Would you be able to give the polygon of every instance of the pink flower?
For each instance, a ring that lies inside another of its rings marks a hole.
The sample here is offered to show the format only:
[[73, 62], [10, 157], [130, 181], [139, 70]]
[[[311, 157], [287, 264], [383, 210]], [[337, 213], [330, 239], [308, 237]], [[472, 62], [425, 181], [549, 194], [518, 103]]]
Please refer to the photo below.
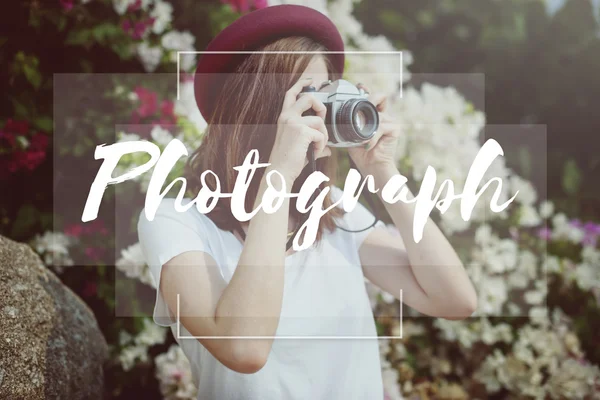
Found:
[[158, 123], [163, 127], [171, 125], [176, 124], [176, 117], [174, 113], [174, 102], [166, 100], [163, 100], [160, 107], [161, 113], [161, 117]]
[[141, 9], [142, 3], [142, 1], [140, 0], [136, 0], [135, 3], [131, 4], [128, 8], [128, 11], [131, 12], [136, 11], [140, 9]]
[[234, 11], [239, 12], [246, 12], [250, 10], [250, 8], [259, 9], [264, 8], [268, 6], [267, 0], [221, 0], [222, 2], [231, 6]]
[[137, 87], [134, 91], [137, 95], [140, 103], [137, 109], [134, 113], [134, 117], [138, 123], [140, 118], [145, 118], [153, 115], [157, 112], [158, 108], [158, 102], [156, 93], [142, 87]]
[[13, 168], [12, 172], [16, 172], [16, 170], [21, 169], [26, 169], [30, 171], [34, 170], [38, 166], [43, 162], [46, 156], [45, 151], [39, 151], [36, 150], [32, 151], [18, 151], [13, 154], [13, 159], [15, 162], [15, 164], [10, 166]]
[[74, 4], [73, 5], [73, 0], [59, 0], [61, 5], [62, 6], [64, 10], [69, 11], [73, 8]]
[[121, 27], [123, 31], [129, 34], [132, 28], [132, 24], [130, 20], [129, 19], [125, 19], [121, 24]]
[[100, 259], [104, 251], [100, 248], [92, 247], [87, 247], [84, 254], [92, 260], [96, 261]]
[[85, 234], [101, 233], [99, 234], [104, 235], [108, 234], [108, 231], [103, 221], [104, 220], [96, 219], [86, 224], [83, 230]]
[[44, 134], [45, 133], [37, 132], [30, 140], [30, 149], [35, 150], [41, 151], [45, 151], [47, 149], [49, 141], [48, 135]]
[[175, 370], [172, 374], [172, 378], [177, 381], [181, 380], [182, 376], [183, 378], [183, 373], [179, 370]]
[[7, 143], [10, 148], [14, 147], [16, 143], [16, 137], [14, 133], [10, 132], [0, 131], [0, 144], [3, 142]]
[[540, 238], [547, 241], [551, 239], [552, 233], [551, 229], [550, 229], [547, 227], [543, 227], [538, 230], [537, 235]]
[[267, 0], [254, 0], [254, 6], [256, 9], [260, 9], [268, 7], [268, 3]]
[[135, 40], [141, 40], [145, 35], [147, 31], [154, 23], [155, 18], [149, 18], [136, 22], [134, 25], [131, 20], [127, 19], [122, 22], [121, 26], [124, 32], [131, 36]]
[[28, 133], [29, 129], [29, 123], [26, 121], [17, 121], [10, 119], [8, 119], [5, 124], [4, 129], [5, 131], [10, 132], [17, 134], [24, 135]]
[[81, 236], [84, 231], [84, 228], [82, 224], [70, 224], [72, 225], [68, 225], [64, 230], [64, 233], [69, 236], [76, 237], [76, 238]]
[[162, 116], [167, 117], [174, 117], [174, 101], [164, 100], [161, 104], [161, 112]]

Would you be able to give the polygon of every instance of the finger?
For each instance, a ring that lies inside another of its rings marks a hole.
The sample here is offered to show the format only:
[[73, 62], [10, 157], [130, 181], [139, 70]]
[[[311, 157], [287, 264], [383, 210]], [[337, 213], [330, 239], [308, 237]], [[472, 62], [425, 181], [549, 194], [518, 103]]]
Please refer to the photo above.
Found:
[[298, 99], [293, 106], [290, 107], [290, 111], [301, 115], [305, 112], [311, 109], [315, 111], [316, 115], [322, 119], [324, 119], [326, 115], [327, 110], [325, 105], [312, 94], [305, 94]]
[[368, 94], [370, 93], [370, 91], [368, 87], [364, 84], [363, 83], [359, 83], [355, 86], [357, 86], [357, 88], [362, 89]]
[[387, 96], [381, 93], [377, 93], [371, 94], [367, 86], [361, 83], [357, 83], [357, 87], [362, 89], [368, 94], [368, 98], [370, 102], [374, 104], [379, 112], [384, 112], [387, 107]]
[[314, 145], [314, 149], [315, 153], [320, 153], [326, 147], [327, 141], [327, 136], [322, 131], [312, 128], [308, 126], [305, 126], [303, 132], [306, 136], [309, 141]]
[[381, 126], [379, 127], [381, 128], [376, 131], [374, 136], [366, 143], [365, 148], [366, 151], [370, 151], [372, 149], [376, 146], [380, 139], [384, 134], [384, 128], [383, 130]]
[[286, 110], [292, 106], [296, 102], [298, 95], [302, 92], [303, 88], [312, 84], [312, 78], [304, 78], [297, 81], [286, 93], [282, 107], [282, 110]]
[[381, 123], [389, 123], [394, 122], [393, 118], [388, 114], [380, 111], [379, 116]]
[[316, 152], [315, 155], [315, 159], [318, 159], [331, 156], [332, 154], [331, 148], [327, 146], [322, 151], [317, 154]]
[[386, 120], [380, 124], [379, 128], [382, 132], [382, 136], [387, 137], [396, 137], [400, 135], [401, 128], [399, 124], [398, 123], [391, 120]]
[[328, 134], [324, 120], [321, 117], [317, 116], [303, 116], [298, 119], [299, 122], [312, 128], [318, 130], [323, 133], [326, 137], [328, 140]]
[[377, 109], [379, 112], [383, 112], [386, 110], [387, 106], [387, 97], [385, 94], [381, 93], [375, 93], [377, 94], [373, 94], [369, 95], [368, 100], [375, 105]]

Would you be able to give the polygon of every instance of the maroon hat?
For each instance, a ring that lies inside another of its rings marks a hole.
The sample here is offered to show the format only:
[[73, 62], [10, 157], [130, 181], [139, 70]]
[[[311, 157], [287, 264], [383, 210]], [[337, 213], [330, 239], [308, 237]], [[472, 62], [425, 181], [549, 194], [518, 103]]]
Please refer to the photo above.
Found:
[[[336, 71], [342, 73], [344, 65], [344, 43], [338, 30], [331, 20], [323, 14], [311, 8], [297, 5], [277, 5], [253, 11], [239, 18], [217, 35], [206, 48], [206, 52], [220, 52], [253, 51], [263, 46], [285, 37], [296, 36], [308, 37], [324, 45], [327, 50], [340, 53], [330, 55]], [[196, 68], [194, 85], [196, 101], [199, 109], [205, 120], [209, 121], [214, 109], [217, 96], [223, 85], [223, 79], [217, 79], [210, 74], [225, 74], [234, 72], [248, 54], [239, 54], [223, 53], [217, 54], [203, 53]]]

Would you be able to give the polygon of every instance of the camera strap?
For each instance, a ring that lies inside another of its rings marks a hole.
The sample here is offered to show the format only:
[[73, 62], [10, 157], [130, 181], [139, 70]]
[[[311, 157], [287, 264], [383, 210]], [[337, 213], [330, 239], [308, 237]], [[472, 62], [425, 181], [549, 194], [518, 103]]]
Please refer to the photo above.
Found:
[[[373, 199], [373, 193], [367, 192], [364, 196], [371, 211], [375, 218], [372, 224], [362, 229], [356, 230], [351, 230], [343, 227], [336, 224], [337, 228], [350, 233], [359, 233], [370, 229], [376, 225], [381, 219], [378, 212]], [[295, 229], [289, 238], [286, 245], [286, 251], [292, 247], [294, 239], [300, 228], [309, 217], [309, 213], [305, 213], [297, 224]], [[307, 154], [311, 173], [316, 171], [316, 160], [314, 156], [314, 144], [310, 143]], [[314, 201], [321, 191], [318, 187], [309, 200], [310, 204]], [[356, 165], [348, 153], [349, 164], [351, 168], [356, 169], [360, 173]], [[362, 173], [361, 175], [361, 181], [362, 179]]]

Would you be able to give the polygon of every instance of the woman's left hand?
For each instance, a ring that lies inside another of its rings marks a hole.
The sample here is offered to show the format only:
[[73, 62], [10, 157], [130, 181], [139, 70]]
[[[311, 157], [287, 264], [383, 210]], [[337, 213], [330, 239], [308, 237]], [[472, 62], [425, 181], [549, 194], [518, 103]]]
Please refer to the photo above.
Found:
[[[361, 146], [349, 148], [348, 151], [351, 157], [363, 175], [375, 173], [378, 169], [395, 168], [395, 156], [400, 129], [398, 123], [393, 120], [385, 111], [387, 106], [387, 96], [384, 94], [370, 94], [368, 98], [377, 108], [379, 112], [380, 122], [379, 127], [373, 138]], [[368, 92], [368, 89], [361, 83], [356, 86]]]

